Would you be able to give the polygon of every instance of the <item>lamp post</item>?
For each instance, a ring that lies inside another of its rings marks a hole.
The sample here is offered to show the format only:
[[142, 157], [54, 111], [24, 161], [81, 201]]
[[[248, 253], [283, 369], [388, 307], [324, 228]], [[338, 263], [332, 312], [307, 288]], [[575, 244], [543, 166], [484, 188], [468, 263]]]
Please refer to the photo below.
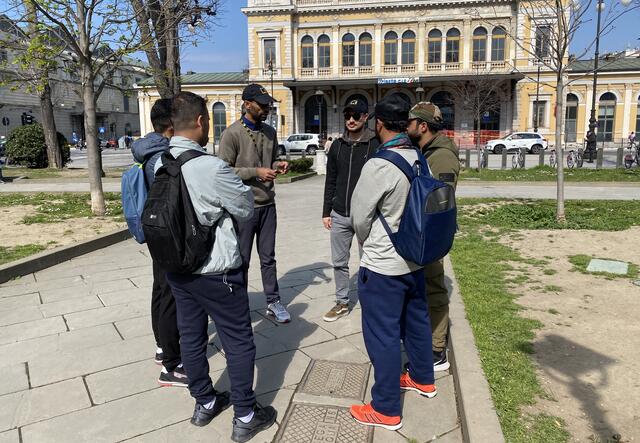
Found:
[[537, 72], [536, 95], [535, 109], [534, 124], [534, 132], [538, 133], [539, 119], [539, 101], [540, 81], [541, 63], [539, 57], [537, 60]]
[[[271, 96], [273, 97], [274, 93], [274, 68], [272, 58], [269, 58], [267, 70], [271, 73], [270, 74]], [[275, 108], [273, 101], [270, 106], [270, 120], [271, 126], [275, 128], [275, 118], [274, 120]]]
[[319, 126], [319, 130], [318, 134], [320, 139], [322, 136], [322, 104], [324, 93], [322, 90], [318, 89], [315, 93], [316, 96], [318, 100], [318, 109], [319, 113], [318, 116]]
[[420, 103], [423, 99], [423, 95], [425, 91], [425, 90], [421, 85], [416, 88], [416, 90], [417, 98]]

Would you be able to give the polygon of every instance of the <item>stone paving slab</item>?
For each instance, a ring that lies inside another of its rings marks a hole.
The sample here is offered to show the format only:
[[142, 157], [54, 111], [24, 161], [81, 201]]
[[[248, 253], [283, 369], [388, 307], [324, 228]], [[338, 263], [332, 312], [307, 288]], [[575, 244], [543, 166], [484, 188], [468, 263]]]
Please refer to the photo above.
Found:
[[20, 439], [18, 429], [2, 432], [0, 432], [0, 443], [20, 443]]
[[19, 363], [2, 368], [2, 380], [0, 383], [0, 396], [10, 393], [29, 389], [29, 383], [25, 364]]
[[45, 336], [67, 331], [67, 327], [62, 317], [54, 317], [52, 318], [42, 319], [0, 327], [0, 345], [26, 340], [33, 338]]
[[99, 308], [104, 306], [100, 299], [96, 296], [87, 296], [85, 297], [80, 297], [43, 304], [39, 306], [40, 311], [44, 317], [51, 317]]
[[9, 297], [4, 298], [0, 298], [0, 311], [8, 311], [22, 308], [32, 306], [38, 306], [40, 303], [39, 293], [29, 293], [31, 294], [20, 295]]
[[138, 301], [130, 303], [104, 307], [65, 315], [66, 322], [70, 330], [79, 329], [122, 320], [144, 316], [149, 312], [150, 306], [147, 301]]

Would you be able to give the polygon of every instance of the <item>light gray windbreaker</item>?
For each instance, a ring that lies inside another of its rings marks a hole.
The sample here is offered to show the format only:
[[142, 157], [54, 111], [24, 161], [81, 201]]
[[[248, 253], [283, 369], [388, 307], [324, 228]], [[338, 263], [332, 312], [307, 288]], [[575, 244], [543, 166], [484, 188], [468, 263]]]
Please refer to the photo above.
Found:
[[[221, 274], [241, 266], [242, 262], [237, 237], [231, 216], [240, 222], [245, 221], [252, 217], [254, 206], [254, 198], [251, 188], [243, 183], [226, 162], [214, 156], [206, 155], [191, 160], [182, 167], [182, 174], [194, 209], [200, 223], [208, 227], [218, 222], [215, 234], [215, 242], [209, 257], [201, 269], [194, 273], [198, 274]], [[189, 149], [204, 150], [199, 144], [189, 139], [179, 136], [174, 136], [170, 142], [170, 153], [175, 158]], [[163, 165], [161, 157], [155, 165], [155, 172]]]
[[[397, 253], [375, 210], [379, 209], [393, 232], [398, 230], [402, 214], [404, 210], [410, 187], [409, 181], [401, 170], [387, 160], [376, 158], [371, 158], [365, 163], [351, 200], [351, 217], [353, 226], [358, 239], [363, 249], [361, 261], [361, 266], [380, 274], [392, 276], [404, 275], [418, 270], [420, 266], [404, 259]], [[416, 149], [393, 149], [412, 164], [418, 159]]]

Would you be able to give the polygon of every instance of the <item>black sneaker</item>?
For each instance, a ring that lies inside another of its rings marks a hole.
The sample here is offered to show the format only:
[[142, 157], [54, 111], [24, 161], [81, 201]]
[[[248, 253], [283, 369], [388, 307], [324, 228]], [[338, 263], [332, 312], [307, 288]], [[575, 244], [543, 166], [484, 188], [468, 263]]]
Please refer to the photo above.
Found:
[[180, 365], [170, 372], [165, 372], [163, 368], [159, 377], [158, 382], [161, 386], [168, 387], [172, 386], [175, 387], [188, 387], [189, 380], [186, 374], [182, 365]]
[[211, 409], [206, 409], [203, 405], [196, 403], [193, 415], [190, 421], [193, 425], [201, 427], [205, 426], [210, 423], [213, 419], [230, 406], [230, 396], [229, 392], [223, 392], [216, 394], [216, 401]]
[[447, 358], [446, 348], [445, 350], [439, 352], [433, 351], [433, 355], [434, 369], [435, 372], [444, 371], [450, 368], [450, 364]]
[[257, 405], [254, 408], [254, 416], [249, 423], [244, 423], [237, 418], [233, 418], [233, 429], [231, 437], [232, 441], [241, 443], [249, 441], [252, 438], [259, 432], [267, 429], [273, 425], [277, 416], [277, 412], [272, 406], [261, 407]]
[[158, 365], [162, 365], [164, 355], [162, 351], [158, 352], [156, 351], [154, 359], [154, 362]]

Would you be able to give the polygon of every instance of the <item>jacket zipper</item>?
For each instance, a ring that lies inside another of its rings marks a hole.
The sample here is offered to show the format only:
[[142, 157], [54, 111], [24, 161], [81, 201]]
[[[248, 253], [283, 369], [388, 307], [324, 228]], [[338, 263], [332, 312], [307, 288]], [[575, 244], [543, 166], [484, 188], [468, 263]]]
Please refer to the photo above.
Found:
[[353, 155], [354, 145], [351, 145], [350, 155], [349, 168], [347, 186], [347, 188], [345, 196], [345, 200], [346, 216], [350, 218], [350, 210], [348, 198], [349, 194], [350, 187], [350, 183], [352, 167]]

